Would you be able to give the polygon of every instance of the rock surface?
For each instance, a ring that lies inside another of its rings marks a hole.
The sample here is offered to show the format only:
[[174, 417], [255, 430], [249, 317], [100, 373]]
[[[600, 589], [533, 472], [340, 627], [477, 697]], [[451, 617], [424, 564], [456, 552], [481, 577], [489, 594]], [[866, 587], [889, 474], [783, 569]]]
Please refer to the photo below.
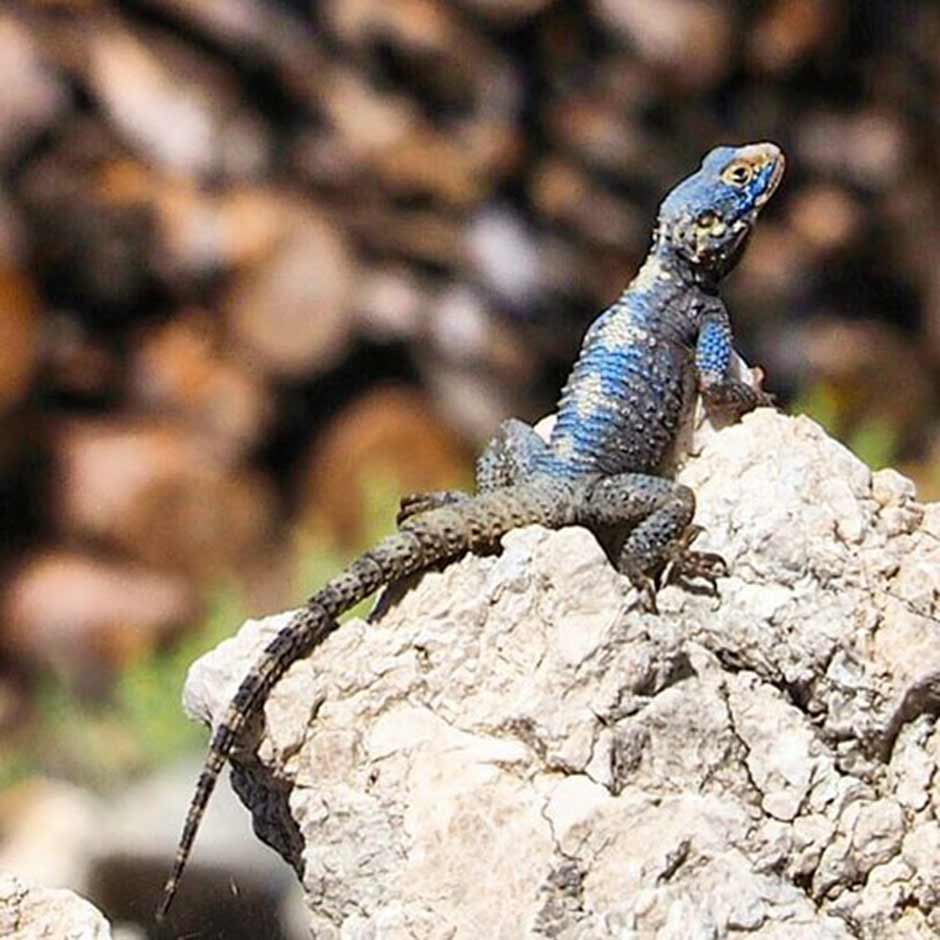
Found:
[[0, 872], [0, 936], [8, 940], [111, 940], [111, 931], [106, 919], [92, 904], [67, 890], [32, 887], [13, 875]]
[[[695, 938], [935, 938], [940, 930], [940, 827], [937, 823], [940, 685], [940, 504], [919, 505], [911, 483], [890, 469], [874, 474], [812, 422], [762, 409], [734, 426], [707, 435], [680, 475], [699, 495], [700, 548], [722, 552], [732, 573], [719, 584], [721, 599], [673, 585], [662, 591], [659, 616], [638, 611], [633, 593], [586, 530], [529, 528], [509, 534], [500, 558], [470, 558], [426, 575], [371, 624], [353, 619], [283, 679], [266, 705], [263, 730], [237, 754], [232, 782], [254, 814], [256, 831], [288, 860], [303, 881], [312, 930], [318, 938], [414, 937]], [[186, 707], [204, 720], [220, 716], [244, 671], [289, 614], [251, 623], [192, 667]]]

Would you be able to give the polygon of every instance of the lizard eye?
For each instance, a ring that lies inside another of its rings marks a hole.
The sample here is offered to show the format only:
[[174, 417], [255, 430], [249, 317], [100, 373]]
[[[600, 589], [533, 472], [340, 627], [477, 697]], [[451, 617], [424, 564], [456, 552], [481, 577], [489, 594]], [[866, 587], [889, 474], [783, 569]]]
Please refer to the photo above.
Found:
[[724, 182], [736, 186], [743, 186], [750, 182], [753, 177], [753, 169], [750, 164], [742, 162], [736, 162], [731, 164], [722, 172], [721, 177]]
[[699, 214], [696, 219], [696, 226], [702, 229], [710, 229], [718, 222], [718, 216], [713, 212], [708, 210]]

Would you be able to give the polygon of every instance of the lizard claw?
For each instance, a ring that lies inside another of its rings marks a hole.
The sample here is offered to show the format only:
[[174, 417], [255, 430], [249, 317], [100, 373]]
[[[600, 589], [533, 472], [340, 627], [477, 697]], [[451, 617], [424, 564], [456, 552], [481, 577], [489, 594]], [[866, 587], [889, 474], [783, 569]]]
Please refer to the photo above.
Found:
[[776, 397], [773, 393], [766, 391], [763, 387], [763, 382], [765, 377], [763, 369], [758, 366], [754, 366], [750, 370], [753, 382], [753, 390], [757, 398], [757, 407], [771, 407], [777, 409]]
[[718, 595], [717, 578], [727, 577], [729, 573], [728, 565], [720, 554], [708, 552], [688, 551], [681, 557], [673, 561], [669, 566], [665, 576], [665, 583], [670, 583], [700, 578], [706, 581], [709, 585], [713, 594]]
[[660, 586], [658, 574], [650, 575], [636, 566], [628, 564], [621, 566], [620, 570], [629, 580], [632, 586], [638, 595], [637, 600], [638, 605], [647, 613], [658, 614], [656, 596]]
[[663, 575], [663, 583], [666, 584], [700, 578], [708, 583], [713, 594], [718, 595], [717, 578], [729, 576], [729, 568], [723, 557], [717, 553], [693, 551], [689, 546], [704, 530], [699, 525], [689, 525], [674, 547]]
[[683, 583], [698, 578], [706, 580], [714, 596], [718, 596], [718, 579], [729, 575], [729, 568], [723, 557], [717, 553], [694, 551], [689, 546], [704, 530], [701, 526], [690, 524], [668, 549], [663, 560], [652, 569], [644, 567], [634, 558], [619, 558], [618, 570], [628, 578], [638, 595], [638, 604], [647, 613], [658, 613], [657, 594], [660, 589], [672, 583]]
[[658, 608], [656, 599], [658, 588], [657, 582], [654, 578], [647, 575], [642, 575], [637, 579], [631, 578], [634, 587], [638, 593], [638, 603], [644, 612], [654, 614], [658, 614]]

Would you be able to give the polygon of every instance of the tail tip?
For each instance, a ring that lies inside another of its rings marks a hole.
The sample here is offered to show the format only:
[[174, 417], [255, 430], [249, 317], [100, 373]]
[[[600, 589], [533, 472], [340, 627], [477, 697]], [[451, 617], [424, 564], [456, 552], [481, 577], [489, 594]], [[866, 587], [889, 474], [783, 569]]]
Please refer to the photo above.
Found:
[[169, 879], [164, 887], [161, 899], [155, 911], [155, 920], [158, 924], [164, 922], [174, 899], [177, 887], [177, 883], [175, 879]]

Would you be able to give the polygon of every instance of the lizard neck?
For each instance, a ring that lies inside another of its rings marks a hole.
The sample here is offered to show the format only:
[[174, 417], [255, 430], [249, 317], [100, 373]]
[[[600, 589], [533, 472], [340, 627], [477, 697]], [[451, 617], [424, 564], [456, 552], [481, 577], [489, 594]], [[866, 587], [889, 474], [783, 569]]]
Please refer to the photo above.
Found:
[[678, 249], [666, 235], [658, 229], [654, 232], [652, 245], [641, 270], [650, 264], [665, 272], [686, 291], [697, 290], [713, 295], [717, 294], [720, 281], [734, 264], [720, 270], [714, 266], [697, 265]]
[[[696, 321], [699, 311], [710, 305], [710, 300], [717, 296], [718, 281], [702, 271], [697, 270], [667, 243], [656, 241], [637, 273], [618, 300], [599, 319], [604, 322], [621, 319], [643, 330], [651, 330], [658, 335], [667, 336], [686, 343], [690, 342], [697, 328]], [[634, 342], [637, 335], [628, 330], [621, 340], [627, 344]], [[617, 329], [607, 330], [612, 336]]]

